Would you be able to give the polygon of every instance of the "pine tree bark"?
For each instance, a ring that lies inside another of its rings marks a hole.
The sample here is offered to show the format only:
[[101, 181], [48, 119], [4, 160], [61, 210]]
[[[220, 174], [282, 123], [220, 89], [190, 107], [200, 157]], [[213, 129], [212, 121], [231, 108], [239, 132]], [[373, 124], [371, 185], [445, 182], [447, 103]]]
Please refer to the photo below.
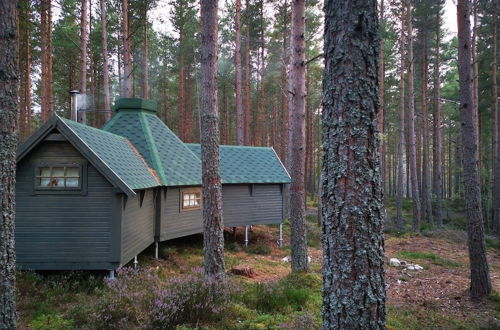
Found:
[[[382, 185], [385, 192], [386, 169], [385, 158], [385, 142], [383, 137], [385, 133], [385, 81], [384, 46], [384, 40], [381, 36], [380, 41], [380, 49], [378, 62], [379, 78], [379, 97], [378, 124], [379, 133], [382, 138], [380, 140], [381, 165], [381, 169]], [[382, 27], [384, 23], [384, 0], [381, 0], [379, 10], [380, 23]]]
[[111, 118], [110, 94], [109, 79], [109, 64], [107, 44], [107, 20], [106, 5], [105, 0], [100, 0], [101, 22], [101, 37], [102, 45], [103, 67], [103, 90], [104, 106], [104, 110], [106, 110], [104, 117], [105, 117], [105, 122], [108, 122]]
[[414, 69], [413, 46], [413, 39], [412, 32], [413, 28], [412, 19], [412, 8], [410, 0], [405, 0], [406, 8], [406, 17], [407, 21], [406, 26], [406, 32], [408, 40], [407, 62], [408, 62], [407, 68], [408, 88], [408, 138], [409, 164], [411, 185], [413, 204], [413, 214], [414, 218], [413, 227], [413, 231], [420, 231], [421, 219], [421, 209], [419, 189], [418, 181], [416, 153], [415, 132], [414, 85]]
[[245, 59], [245, 119], [244, 134], [245, 136], [244, 141], [245, 145], [251, 145], [251, 130], [250, 126], [251, 116], [250, 105], [251, 107], [250, 82], [251, 74], [250, 51], [250, 1], [246, 0], [246, 36]]
[[305, 0], [292, 0], [291, 43], [291, 63], [290, 78], [291, 96], [290, 109], [292, 121], [291, 148], [290, 166], [291, 174], [290, 197], [291, 241], [291, 259], [292, 272], [305, 271], [309, 270], [307, 250], [307, 246], [305, 216], [305, 190], [304, 181], [305, 161], [304, 157], [305, 145], [305, 43]]
[[242, 92], [242, 74], [241, 51], [241, 0], [236, 0], [235, 9], [235, 28], [236, 32], [235, 47], [235, 68], [236, 74], [235, 78], [236, 100], [236, 125], [237, 145], [244, 145], [244, 118]]
[[500, 133], [500, 113], [498, 107], [498, 91], [497, 74], [498, 68], [497, 64], [498, 34], [497, 27], [498, 13], [499, 5], [494, 6], [493, 16], [492, 53], [492, 71], [491, 75], [492, 87], [492, 112], [493, 116], [492, 123], [492, 143], [493, 175], [494, 179], [492, 191], [493, 195], [492, 201], [493, 205], [493, 230], [495, 234], [500, 235], [500, 143], [499, 139]]
[[17, 0], [5, 0], [0, 2], [0, 110], [0, 155], [0, 207], [2, 211], [0, 215], [0, 329], [16, 329], [16, 290], [15, 286], [16, 260], [14, 245], [15, 191], [16, 171], [16, 154], [18, 138], [17, 130], [18, 126], [18, 80], [19, 76], [18, 67], [17, 17]]
[[429, 103], [428, 98], [428, 43], [427, 38], [428, 34], [424, 33], [423, 65], [422, 70], [423, 70], [422, 85], [422, 123], [423, 121], [422, 130], [422, 195], [422, 208], [425, 220], [430, 223], [433, 223], [432, 215], [431, 196], [431, 178], [430, 167], [429, 148], [430, 144], [429, 125], [429, 118], [428, 107]]
[[385, 329], [385, 301], [383, 215], [382, 191], [380, 172], [380, 154], [376, 120], [379, 103], [378, 84], [379, 27], [375, 0], [326, 1], [325, 12], [325, 69], [323, 79], [323, 193], [322, 197], [323, 219], [323, 329]]
[[52, 114], [52, 71], [52, 66], [51, 27], [52, 26], [51, 19], [51, 0], [41, 0], [40, 5], [40, 30], [41, 44], [40, 58], [41, 64], [41, 78], [40, 83], [41, 95], [41, 118], [43, 123], [49, 119]]
[[440, 7], [438, 5], [436, 21], [436, 44], [434, 70], [434, 103], [433, 126], [433, 199], [434, 203], [433, 208], [433, 217], [435, 222], [438, 227], [442, 227], [442, 211], [441, 202], [443, 198], [443, 193], [442, 172], [443, 166], [442, 149], [441, 126], [441, 116], [440, 87], [441, 83], [440, 78], [440, 44], [441, 40], [440, 36], [441, 32], [441, 22]]
[[217, 42], [218, 0], [201, 0], [201, 129], [201, 145], [202, 167], [203, 193], [204, 250], [204, 266], [206, 275], [220, 277], [224, 276], [224, 248], [222, 202], [222, 190], [220, 174], [219, 131], [219, 120], [217, 104]]
[[[80, 32], [80, 93], [86, 96], [87, 84], [87, 43], [88, 35], [87, 31], [88, 15], [88, 0], [81, 0], [81, 9]], [[81, 123], [86, 123], [86, 112], [87, 106], [85, 102], [85, 108], [78, 112], [77, 120]]]
[[144, 50], [142, 62], [142, 96], [145, 100], [150, 98], [149, 75], [149, 60], [148, 62], [149, 54], [149, 48], [148, 29], [148, 25], [147, 6], [144, 10], [143, 34]]
[[471, 42], [470, 15], [470, 0], [457, 0], [458, 37], [458, 60], [461, 128], [463, 160], [463, 173], [464, 177], [466, 213], [468, 222], [468, 242], [471, 278], [470, 295], [472, 299], [481, 299], [492, 293], [484, 236], [484, 226], [482, 216], [478, 162], [479, 162], [477, 140], [478, 130], [474, 121], [474, 103], [472, 89]]
[[404, 167], [404, 161], [403, 159], [405, 147], [405, 107], [404, 109], [405, 101], [405, 67], [406, 63], [405, 54], [404, 21], [403, 17], [401, 18], [400, 35], [400, 69], [399, 92], [399, 118], [398, 137], [397, 160], [397, 173], [396, 196], [396, 211], [397, 209], [396, 221], [399, 226], [403, 226], [404, 222], [402, 212], [402, 202], [404, 195], [404, 178], [405, 174]]
[[128, 0], [122, 0], [122, 26], [123, 48], [123, 84], [122, 97], [128, 98], [132, 97], [132, 73], [131, 50], [131, 44], [129, 27], [128, 6]]

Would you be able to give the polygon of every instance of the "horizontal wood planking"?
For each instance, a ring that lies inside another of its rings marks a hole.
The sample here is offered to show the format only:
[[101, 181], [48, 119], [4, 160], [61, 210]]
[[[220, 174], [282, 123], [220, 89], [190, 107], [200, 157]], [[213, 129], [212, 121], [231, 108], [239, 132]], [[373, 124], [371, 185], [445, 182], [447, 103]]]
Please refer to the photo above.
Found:
[[180, 190], [183, 188], [168, 188], [167, 195], [165, 202], [162, 206], [165, 212], [162, 212], [160, 235], [160, 241], [186, 236], [197, 233], [202, 232], [203, 230], [202, 209], [196, 210], [180, 211]]
[[111, 229], [113, 186], [89, 163], [87, 167], [87, 195], [58, 193], [53, 195], [49, 194], [38, 195], [34, 194], [34, 186], [35, 164], [41, 162], [55, 163], [74, 162], [81, 163], [86, 161], [80, 153], [68, 142], [43, 141], [28, 155], [18, 164], [16, 190], [16, 252], [18, 265], [24, 269], [101, 269], [105, 266], [109, 268], [111, 257]]
[[121, 259], [121, 264], [125, 264], [145, 249], [154, 242], [155, 210], [153, 189], [145, 190], [144, 200], [141, 208], [140, 203], [140, 191], [133, 197], [128, 199], [122, 215], [122, 235], [121, 244], [122, 248]]

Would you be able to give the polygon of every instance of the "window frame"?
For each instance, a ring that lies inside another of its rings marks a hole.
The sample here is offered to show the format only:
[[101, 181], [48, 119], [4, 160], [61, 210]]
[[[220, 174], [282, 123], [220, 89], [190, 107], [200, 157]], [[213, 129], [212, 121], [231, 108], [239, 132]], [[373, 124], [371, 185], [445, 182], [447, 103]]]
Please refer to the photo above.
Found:
[[[34, 195], [45, 194], [76, 194], [87, 195], [87, 164], [79, 162], [38, 162], [33, 165], [34, 181], [33, 185], [34, 189]], [[63, 187], [59, 186], [53, 187], [45, 187], [38, 185], [38, 181], [40, 177], [39, 173], [40, 169], [45, 167], [51, 167], [49, 168], [59, 167], [69, 168], [68, 167], [78, 168], [79, 174], [79, 178], [78, 187]]]
[[[202, 199], [201, 188], [183, 188], [185, 189], [180, 189], [179, 200], [179, 208], [180, 212], [185, 212], [197, 210], [200, 210], [202, 206]], [[184, 199], [184, 195], [188, 194], [196, 194], [200, 195], [194, 199], [199, 201], [197, 206], [188, 207], [184, 207], [184, 202], [183, 204]]]

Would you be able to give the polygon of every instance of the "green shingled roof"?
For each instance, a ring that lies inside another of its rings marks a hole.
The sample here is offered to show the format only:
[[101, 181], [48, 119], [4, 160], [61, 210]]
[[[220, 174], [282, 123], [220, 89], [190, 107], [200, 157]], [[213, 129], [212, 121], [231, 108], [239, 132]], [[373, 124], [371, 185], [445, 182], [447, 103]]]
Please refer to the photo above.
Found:
[[143, 159], [126, 138], [98, 129], [75, 122], [67, 119], [58, 118], [68, 127], [131, 189], [143, 189], [161, 185]]
[[[290, 177], [273, 149], [268, 147], [258, 147], [240, 146], [220, 145], [221, 165], [221, 173], [222, 183], [228, 184], [245, 183], [290, 183]], [[200, 144], [186, 144], [199, 158], [201, 153], [201, 148]]]
[[193, 154], [185, 145], [155, 114], [155, 102], [138, 99], [120, 99], [116, 102], [115, 107], [118, 112], [109, 123], [103, 127], [103, 130], [128, 138], [141, 154], [151, 167], [155, 169], [164, 185], [168, 186], [201, 185], [201, 163], [198, 157]]

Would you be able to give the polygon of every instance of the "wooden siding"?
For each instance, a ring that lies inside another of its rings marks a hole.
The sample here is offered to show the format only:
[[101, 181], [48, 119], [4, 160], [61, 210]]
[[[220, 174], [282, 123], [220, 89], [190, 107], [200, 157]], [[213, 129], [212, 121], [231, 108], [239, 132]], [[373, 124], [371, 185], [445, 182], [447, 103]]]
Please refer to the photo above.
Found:
[[[283, 202], [280, 184], [257, 184], [255, 185], [223, 185], [223, 211], [224, 223], [225, 227], [268, 224], [277, 224], [282, 223], [282, 212]], [[161, 241], [203, 232], [202, 210], [180, 212], [180, 188], [168, 188], [166, 199], [162, 195], [163, 211], [161, 216], [160, 235]], [[253, 188], [253, 194], [250, 193]]]
[[113, 201], [115, 194], [111, 185], [91, 164], [86, 165], [87, 185], [86, 195], [65, 193], [53, 194], [36, 194], [34, 187], [35, 164], [39, 162], [51, 162], [55, 163], [70, 162], [87, 163], [81, 154], [68, 142], [43, 141], [18, 164], [17, 172], [16, 197], [16, 247], [17, 263], [21, 268], [40, 269], [93, 269], [112, 268], [113, 263], [119, 263], [118, 257], [113, 256], [111, 242], [112, 233]]
[[282, 199], [281, 188], [279, 184], [254, 184], [252, 189], [252, 185], [223, 185], [223, 209], [224, 225], [228, 227], [238, 226], [269, 224], [278, 224], [282, 222]]
[[145, 195], [143, 201], [142, 206], [140, 206], [140, 200], [141, 192], [137, 192], [135, 196], [127, 199], [122, 215], [122, 231], [121, 244], [122, 248], [121, 257], [121, 265], [126, 264], [128, 262], [154, 242], [155, 224], [155, 214], [154, 189], [144, 190]]

